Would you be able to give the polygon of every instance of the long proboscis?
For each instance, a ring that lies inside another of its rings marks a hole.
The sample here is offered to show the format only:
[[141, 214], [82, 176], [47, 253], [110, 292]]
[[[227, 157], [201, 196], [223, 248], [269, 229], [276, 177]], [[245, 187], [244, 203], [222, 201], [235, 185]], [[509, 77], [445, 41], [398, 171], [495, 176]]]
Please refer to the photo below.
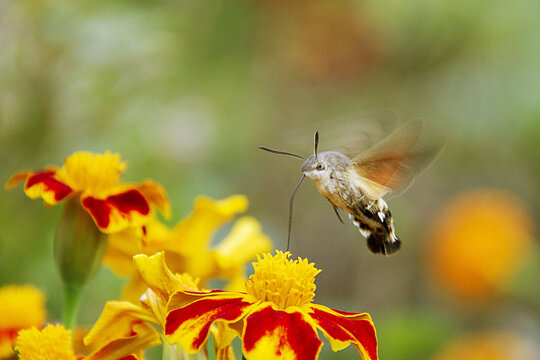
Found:
[[277, 150], [262, 146], [259, 146], [259, 149], [269, 152], [277, 154], [286, 155], [298, 158], [305, 160], [306, 158], [300, 155], [289, 152], [288, 152]]
[[293, 202], [297, 191], [300, 185], [306, 176], [307, 175], [302, 175], [301, 179], [300, 179], [295, 188], [291, 196], [289, 204], [289, 218], [288, 231], [287, 242], [286, 251], [290, 251], [290, 241], [292, 225]]

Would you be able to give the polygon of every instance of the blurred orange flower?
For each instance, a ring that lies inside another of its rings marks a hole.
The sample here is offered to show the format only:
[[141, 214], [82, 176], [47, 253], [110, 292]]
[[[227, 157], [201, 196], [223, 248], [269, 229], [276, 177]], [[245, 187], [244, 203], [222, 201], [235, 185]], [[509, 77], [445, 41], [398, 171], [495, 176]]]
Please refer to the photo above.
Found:
[[513, 193], [497, 190], [477, 190], [460, 195], [454, 199], [440, 212], [428, 233], [428, 259], [430, 271], [439, 283], [464, 300], [486, 300], [501, 292], [524, 263], [532, 245], [532, 220], [520, 201]]
[[434, 360], [453, 360], [457, 359], [464, 360], [521, 360], [525, 359], [536, 360], [540, 359], [540, 355], [535, 350], [530, 343], [519, 335], [511, 332], [499, 331], [492, 331], [479, 334], [464, 336], [456, 339], [447, 344], [442, 350], [431, 359]]

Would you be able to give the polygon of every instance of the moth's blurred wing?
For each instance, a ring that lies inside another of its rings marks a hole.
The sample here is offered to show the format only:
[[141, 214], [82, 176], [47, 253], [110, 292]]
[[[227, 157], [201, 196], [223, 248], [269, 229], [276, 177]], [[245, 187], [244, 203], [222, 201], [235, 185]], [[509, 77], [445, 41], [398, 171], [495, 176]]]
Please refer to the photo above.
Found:
[[313, 138], [314, 131], [318, 130], [320, 137], [318, 152], [329, 151], [336, 151], [346, 155], [351, 158], [368, 149], [393, 130], [401, 118], [391, 109], [368, 109], [338, 116], [334, 116], [320, 120], [311, 119], [302, 125], [288, 127], [279, 133], [279, 147], [289, 151], [309, 156], [313, 154], [314, 143]]
[[381, 139], [392, 131], [400, 121], [398, 114], [391, 109], [381, 108], [376, 109], [367, 109], [355, 114], [351, 114], [336, 119], [329, 122], [324, 132], [322, 127], [318, 129], [321, 136], [321, 149], [336, 151], [348, 156], [352, 158], [359, 154], [364, 152], [372, 147]]
[[368, 197], [375, 198], [401, 193], [411, 186], [417, 174], [426, 167], [440, 151], [441, 147], [418, 147], [418, 141], [422, 126], [420, 121], [406, 124], [366, 151], [360, 154], [352, 159], [355, 172], [357, 185], [363, 189]]

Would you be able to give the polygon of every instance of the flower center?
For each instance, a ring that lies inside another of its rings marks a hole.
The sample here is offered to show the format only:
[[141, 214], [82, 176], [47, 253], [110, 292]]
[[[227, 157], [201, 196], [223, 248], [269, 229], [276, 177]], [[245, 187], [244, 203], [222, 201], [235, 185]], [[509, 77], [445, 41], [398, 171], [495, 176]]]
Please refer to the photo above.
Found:
[[76, 152], [65, 159], [64, 165], [57, 174], [67, 184], [74, 190], [87, 192], [95, 196], [107, 190], [117, 184], [123, 171], [127, 168], [127, 163], [121, 161], [120, 155], [109, 152], [102, 154], [95, 154], [88, 152]]
[[314, 267], [314, 263], [308, 263], [307, 259], [289, 260], [291, 254], [287, 252], [276, 251], [275, 257], [268, 253], [264, 254], [263, 257], [257, 256], [257, 262], [253, 262], [254, 272], [246, 283], [246, 289], [248, 294], [259, 300], [272, 302], [282, 309], [292, 306], [301, 306], [310, 303], [315, 296], [314, 292], [316, 287], [314, 282], [315, 276], [321, 271]]
[[71, 332], [63, 327], [63, 325], [55, 325], [49, 324], [41, 331], [34, 327], [30, 329], [20, 331], [17, 340], [15, 348], [19, 353], [19, 358], [22, 360], [59, 359], [68, 360], [77, 360], [72, 348], [72, 343]]

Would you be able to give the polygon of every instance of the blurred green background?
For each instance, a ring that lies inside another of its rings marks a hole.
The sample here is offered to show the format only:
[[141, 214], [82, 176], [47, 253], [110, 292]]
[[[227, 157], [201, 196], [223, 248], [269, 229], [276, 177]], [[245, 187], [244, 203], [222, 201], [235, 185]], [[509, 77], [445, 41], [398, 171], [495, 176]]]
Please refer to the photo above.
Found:
[[[404, 248], [391, 258], [369, 255], [364, 240], [353, 226], [340, 224], [329, 205], [310, 182], [303, 185], [296, 197], [292, 239], [293, 256], [306, 257], [324, 271], [317, 277], [317, 303], [350, 311], [367, 311], [373, 316], [378, 332], [380, 358], [390, 360], [431, 359], [454, 337], [495, 328], [515, 332], [535, 346], [540, 338], [540, 298], [537, 243], [530, 246], [531, 257], [513, 285], [516, 293], [479, 306], [457, 302], [432, 280], [426, 260], [427, 232], [436, 212], [458, 194], [474, 188], [497, 188], [512, 192], [523, 201], [524, 208], [535, 223], [540, 211], [540, 2], [535, 0], [505, 1], [425, 0], [337, 1], [227, 0], [203, 1], [85, 1], [0, 1], [0, 180], [5, 183], [15, 171], [62, 164], [63, 158], [77, 150], [120, 152], [130, 165], [124, 177], [129, 181], [156, 180], [166, 187], [174, 210], [171, 225], [190, 212], [196, 195], [222, 198], [238, 192], [250, 198], [249, 214], [254, 215], [281, 250], [287, 235], [288, 200], [300, 173], [300, 161], [261, 152], [256, 146], [263, 145], [308, 155], [312, 152], [312, 135], [319, 128], [323, 150], [361, 123], [372, 124], [423, 119], [430, 133], [446, 138], [446, 147], [433, 165], [419, 177], [409, 192], [388, 201]], [[49, 320], [60, 319], [61, 285], [52, 260], [52, 237], [61, 211], [60, 206], [46, 210], [40, 201], [32, 201], [18, 188], [0, 195], [0, 284], [31, 283], [46, 291]], [[123, 281], [103, 268], [87, 290], [80, 322], [93, 324], [107, 300], [119, 297]], [[325, 345], [321, 359], [360, 358], [352, 348], [335, 354]]]

